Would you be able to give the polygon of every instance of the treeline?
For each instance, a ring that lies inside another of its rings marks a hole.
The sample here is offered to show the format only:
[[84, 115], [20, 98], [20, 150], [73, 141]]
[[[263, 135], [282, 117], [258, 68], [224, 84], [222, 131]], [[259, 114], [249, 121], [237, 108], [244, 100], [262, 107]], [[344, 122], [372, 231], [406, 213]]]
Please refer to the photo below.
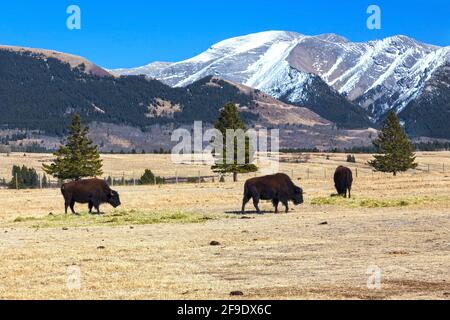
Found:
[[[363, 154], [367, 154], [376, 153], [377, 149], [373, 146], [358, 146], [356, 147], [340, 149], [336, 148], [329, 150], [320, 150], [317, 148], [291, 148], [281, 149], [280, 151], [284, 153], [319, 153], [323, 152], [332, 153], [340, 153]], [[432, 141], [434, 142], [420, 142], [412, 143], [416, 151], [426, 151], [430, 152], [435, 151], [450, 151], [450, 142]]]
[[129, 152], [125, 152], [124, 150], [119, 150], [121, 151], [116, 152], [113, 150], [112, 150], [108, 152], [103, 152], [101, 153], [110, 154], [151, 154], [170, 154], [171, 152], [170, 150], [166, 150], [162, 148], [158, 149], [154, 149], [153, 151], [149, 152], [143, 149], [139, 151], [140, 150], [133, 149]]
[[23, 145], [22, 143], [17, 145], [8, 145], [3, 148], [0, 148], [0, 152], [4, 149], [8, 152], [13, 152], [34, 153], [51, 153], [55, 151], [54, 149], [49, 149], [35, 142], [34, 143], [28, 144]]
[[[44, 131], [47, 135], [60, 136], [65, 135], [72, 115], [77, 113], [89, 122], [93, 121], [128, 125], [139, 127], [145, 131], [147, 127], [153, 124], [176, 123], [191, 123], [195, 120], [207, 122], [212, 122], [217, 118], [220, 108], [228, 102], [253, 107], [251, 97], [225, 81], [218, 80], [216, 85], [210, 86], [211, 76], [184, 88], [173, 88], [158, 81], [139, 76], [119, 77], [100, 77], [84, 73], [83, 67], [72, 69], [70, 65], [53, 58], [44, 58], [32, 53], [22, 53], [0, 50], [0, 101], [2, 101], [2, 114], [0, 121], [1, 127]], [[170, 102], [173, 105], [180, 105], [182, 111], [165, 117], [155, 119], [150, 116], [149, 106], [156, 105], [158, 99]], [[246, 114], [247, 118], [253, 116]]]
[[35, 169], [24, 166], [20, 167], [21, 166], [14, 165], [12, 169], [12, 174], [11, 172], [12, 178], [8, 183], [3, 179], [2, 184], [7, 187], [11, 189], [23, 189], [46, 188], [49, 186], [49, 183], [46, 175], [44, 174], [41, 178], [38, 174]]
[[[11, 174], [11, 178], [8, 182], [5, 178], [0, 179], [0, 186], [6, 187], [10, 189], [31, 189], [46, 188], [50, 187], [50, 182], [47, 176], [44, 173], [41, 177], [35, 169], [22, 166], [14, 165]], [[139, 179], [125, 179], [124, 177], [117, 179], [110, 176], [105, 179], [109, 185], [123, 186], [132, 185], [144, 185], [165, 184], [167, 180], [163, 177], [157, 176], [149, 169], [146, 169], [143, 174]], [[63, 181], [57, 181], [58, 183], [53, 185], [60, 186]]]
[[28, 136], [28, 134], [26, 133], [15, 133], [17, 134], [8, 135], [1, 137], [0, 138], [0, 144], [7, 145], [9, 145], [10, 142], [14, 142], [26, 139]]
[[109, 175], [105, 180], [111, 187], [112, 185], [119, 186], [145, 185], [164, 184], [166, 183], [166, 179], [162, 177], [158, 176], [155, 176], [153, 172], [151, 170], [147, 169], [146, 169], [144, 173], [141, 177], [140, 179], [127, 179], [124, 177], [117, 179], [118, 178], [113, 178]]
[[421, 151], [449, 151], [450, 149], [450, 142], [445, 142], [435, 141], [433, 142], [426, 142], [414, 143], [416, 150]]

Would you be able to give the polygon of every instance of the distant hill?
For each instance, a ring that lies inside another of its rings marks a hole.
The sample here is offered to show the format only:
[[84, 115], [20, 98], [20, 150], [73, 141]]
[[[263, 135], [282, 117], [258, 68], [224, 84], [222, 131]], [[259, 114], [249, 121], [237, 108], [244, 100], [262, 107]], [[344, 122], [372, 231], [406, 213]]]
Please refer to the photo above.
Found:
[[[370, 134], [363, 120], [362, 130], [353, 132], [340, 129], [343, 123], [359, 122], [361, 114], [356, 114], [353, 119], [351, 113], [343, 115], [342, 122], [337, 124], [300, 105], [293, 105], [277, 100], [258, 90], [210, 76], [201, 79], [185, 87], [173, 88], [157, 80], [151, 80], [144, 76], [114, 76], [85, 60], [72, 58], [68, 55], [41, 50], [36, 50], [0, 48], [0, 129], [7, 130], [21, 129], [32, 130], [46, 136], [63, 136], [73, 114], [78, 112], [86, 122], [99, 124], [93, 130], [98, 137], [104, 134], [98, 128], [115, 132], [119, 141], [121, 127], [140, 131], [136, 135], [143, 135], [154, 130], [156, 126], [191, 126], [195, 120], [211, 124], [217, 119], [220, 109], [228, 102], [236, 103], [239, 107], [242, 116], [249, 126], [286, 127], [282, 134], [282, 141], [288, 147], [333, 145], [341, 138], [342, 144], [352, 144], [354, 135], [358, 144], [369, 142], [368, 138]], [[124, 131], [122, 138], [126, 136], [129, 141], [121, 146], [126, 149], [132, 149], [135, 143]], [[296, 130], [303, 136], [304, 141], [299, 141], [295, 134]], [[162, 137], [158, 137], [166, 146], [171, 142]], [[105, 148], [109, 148], [114, 142], [105, 143]], [[140, 143], [140, 147], [145, 148], [145, 139]], [[110, 139], [105, 136], [102, 141]]]

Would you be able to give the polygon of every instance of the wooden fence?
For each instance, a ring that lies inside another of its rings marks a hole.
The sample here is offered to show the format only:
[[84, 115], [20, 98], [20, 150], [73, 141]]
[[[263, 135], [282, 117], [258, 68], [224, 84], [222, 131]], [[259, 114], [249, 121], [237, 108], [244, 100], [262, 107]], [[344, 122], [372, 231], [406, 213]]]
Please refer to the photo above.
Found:
[[[320, 165], [308, 163], [299, 163], [298, 165], [292, 164], [296, 167], [288, 170], [286, 169], [279, 171], [288, 175], [294, 180], [311, 180], [332, 179], [334, 174], [335, 169], [331, 166], [326, 166], [320, 167]], [[212, 183], [219, 182], [221, 178], [221, 174], [213, 175], [202, 175], [200, 171], [195, 175], [179, 175], [178, 171], [174, 171], [172, 175], [163, 176], [161, 181], [154, 181], [153, 185], [164, 184], [183, 184], [190, 183], [194, 184], [205, 183]], [[411, 175], [450, 175], [450, 163], [444, 163], [440, 164], [434, 163], [430, 164], [424, 163], [420, 163], [417, 168], [413, 170], [409, 170], [406, 174]], [[347, 166], [351, 168], [356, 179], [361, 178], [380, 179], [386, 177], [387, 173], [375, 172], [368, 166], [364, 166], [348, 163]], [[136, 186], [141, 185], [138, 177], [125, 177], [125, 175], [119, 176], [111, 174], [102, 178], [112, 186]], [[61, 188], [61, 182], [53, 178], [47, 177], [47, 188]], [[11, 178], [5, 179], [0, 179], [0, 188], [7, 188], [10, 183], [15, 181]], [[253, 174], [240, 175], [242, 180], [252, 177], [262, 175], [262, 173], [251, 173]], [[45, 188], [42, 179], [43, 174], [39, 174], [39, 182], [37, 188]], [[233, 179], [229, 176], [225, 176], [226, 180]], [[17, 185], [17, 177], [16, 179], [16, 187]], [[398, 175], [403, 175], [403, 172]]]

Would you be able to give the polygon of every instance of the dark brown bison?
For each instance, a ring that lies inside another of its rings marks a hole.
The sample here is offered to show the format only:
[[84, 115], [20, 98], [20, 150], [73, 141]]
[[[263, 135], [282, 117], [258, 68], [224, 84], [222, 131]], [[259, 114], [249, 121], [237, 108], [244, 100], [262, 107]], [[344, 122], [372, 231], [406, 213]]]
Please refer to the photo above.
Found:
[[277, 174], [273, 175], [255, 178], [249, 180], [245, 183], [242, 210], [243, 215], [245, 212], [245, 207], [249, 200], [253, 198], [253, 203], [258, 213], [261, 214], [261, 212], [258, 205], [260, 200], [271, 200], [275, 208], [275, 213], [278, 213], [278, 206], [280, 202], [286, 207], [286, 213], [288, 213], [289, 209], [288, 201], [293, 201], [295, 205], [299, 205], [303, 203], [303, 191], [299, 186], [298, 188], [286, 174]]
[[348, 193], [348, 197], [351, 198], [351, 192], [353, 180], [353, 176], [352, 172], [349, 168], [341, 166], [339, 166], [336, 170], [334, 177], [335, 187], [339, 196], [347, 197], [347, 191]]
[[92, 213], [92, 209], [95, 208], [100, 215], [100, 204], [107, 203], [111, 204], [115, 208], [121, 205], [119, 194], [115, 191], [111, 189], [105, 181], [98, 179], [87, 179], [66, 183], [61, 187], [61, 191], [64, 197], [65, 203], [65, 212], [67, 215], [68, 207], [70, 207], [73, 214], [76, 214], [74, 207], [75, 203], [89, 204], [89, 213]]

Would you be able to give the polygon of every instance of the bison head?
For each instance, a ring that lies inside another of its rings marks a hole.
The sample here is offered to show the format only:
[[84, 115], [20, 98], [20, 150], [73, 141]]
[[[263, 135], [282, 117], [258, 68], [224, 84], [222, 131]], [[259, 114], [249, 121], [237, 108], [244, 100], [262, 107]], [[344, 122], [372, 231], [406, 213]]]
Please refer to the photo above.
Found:
[[303, 196], [303, 192], [302, 188], [295, 186], [294, 189], [294, 194], [292, 200], [296, 206], [297, 205], [303, 204], [304, 201]]
[[121, 205], [121, 204], [118, 192], [111, 190], [110, 194], [108, 196], [108, 203], [112, 205], [115, 209], [116, 208]]

